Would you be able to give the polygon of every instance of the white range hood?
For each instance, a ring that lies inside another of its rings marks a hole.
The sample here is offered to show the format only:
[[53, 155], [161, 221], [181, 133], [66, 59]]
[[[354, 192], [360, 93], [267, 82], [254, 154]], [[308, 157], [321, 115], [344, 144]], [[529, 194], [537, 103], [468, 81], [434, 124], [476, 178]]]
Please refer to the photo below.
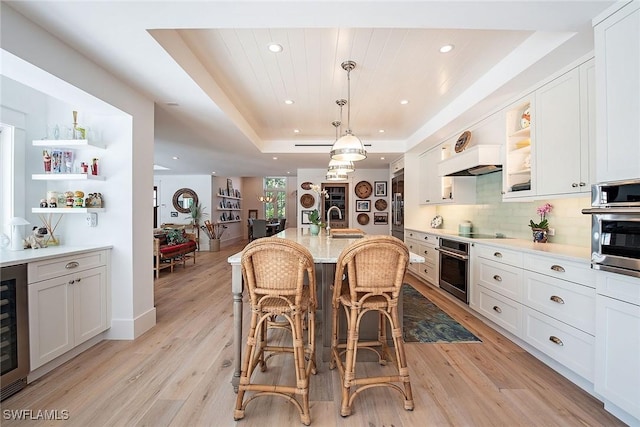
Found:
[[501, 151], [503, 146], [499, 145], [476, 145], [439, 162], [438, 165], [438, 176], [475, 176], [495, 172], [502, 170]]

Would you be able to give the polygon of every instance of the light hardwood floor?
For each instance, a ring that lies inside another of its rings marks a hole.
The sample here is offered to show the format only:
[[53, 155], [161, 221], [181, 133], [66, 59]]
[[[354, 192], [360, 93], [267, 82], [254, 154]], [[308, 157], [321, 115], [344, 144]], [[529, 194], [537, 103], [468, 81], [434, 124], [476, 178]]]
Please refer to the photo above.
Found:
[[[290, 426], [301, 425], [296, 408], [282, 399], [267, 397], [257, 399], [248, 406], [244, 420], [233, 422], [233, 410], [236, 396], [230, 383], [233, 370], [231, 272], [226, 257], [242, 249], [243, 243], [215, 253], [199, 252], [196, 265], [179, 266], [174, 273], [164, 270], [155, 282], [157, 325], [135, 341], [104, 341], [30, 385], [20, 393], [2, 402], [2, 426], [48, 425], [81, 426]], [[311, 417], [313, 426], [571, 426], [624, 425], [604, 410], [602, 404], [440, 294], [409, 275], [407, 280], [481, 339], [483, 343], [455, 344], [410, 343], [406, 346], [415, 403], [415, 411], [404, 411], [399, 393], [390, 390], [377, 388], [366, 391], [355, 401], [353, 414], [345, 419], [339, 415], [339, 383], [337, 371], [329, 371], [327, 363], [319, 363], [319, 373], [311, 379]], [[68, 410], [69, 420], [55, 422], [7, 420], [5, 410]], [[266, 374], [291, 380], [292, 362], [275, 357]], [[359, 364], [362, 371], [377, 372], [383, 369], [373, 362]], [[244, 304], [247, 322], [248, 304]]]

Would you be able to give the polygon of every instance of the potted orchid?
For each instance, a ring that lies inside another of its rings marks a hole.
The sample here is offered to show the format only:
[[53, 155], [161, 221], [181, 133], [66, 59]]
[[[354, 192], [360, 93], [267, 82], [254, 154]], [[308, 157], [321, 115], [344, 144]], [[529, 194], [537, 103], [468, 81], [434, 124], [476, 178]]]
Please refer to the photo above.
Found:
[[320, 185], [315, 184], [311, 184], [310, 189], [317, 194], [317, 208], [309, 215], [309, 219], [311, 222], [310, 229], [311, 235], [318, 235], [321, 228], [325, 226], [321, 219], [321, 210], [324, 203], [324, 199], [328, 199], [328, 194], [327, 190], [322, 190]]
[[545, 204], [537, 208], [536, 212], [540, 217], [540, 222], [536, 223], [531, 220], [530, 221], [529, 227], [531, 227], [533, 235], [533, 241], [543, 243], [547, 242], [548, 228], [549, 230], [548, 221], [545, 216], [552, 211], [552, 207], [549, 203], [545, 203]]

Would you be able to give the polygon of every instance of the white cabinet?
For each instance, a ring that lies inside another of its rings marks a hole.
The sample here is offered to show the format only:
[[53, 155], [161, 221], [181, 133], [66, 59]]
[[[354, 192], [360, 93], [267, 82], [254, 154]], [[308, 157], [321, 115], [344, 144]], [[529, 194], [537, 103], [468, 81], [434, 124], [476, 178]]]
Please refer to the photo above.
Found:
[[[539, 88], [535, 92], [513, 104], [505, 110], [505, 120], [507, 135], [503, 181], [503, 199], [537, 198], [585, 194], [590, 192], [590, 187], [593, 180], [592, 161], [595, 132], [595, 61], [591, 59], [552, 80]], [[529, 126], [523, 126], [523, 116], [528, 112]]]
[[433, 204], [441, 202], [442, 198], [442, 189], [441, 191], [442, 179], [438, 175], [438, 163], [441, 158], [441, 147], [436, 147], [422, 154], [419, 158], [419, 190], [420, 204]]
[[[581, 103], [581, 75], [580, 68], [575, 68], [540, 88], [535, 94], [536, 98], [536, 190], [537, 196], [542, 196], [590, 192], [589, 163], [588, 124], [586, 136], [581, 134], [583, 117], [588, 121], [588, 112], [583, 115]], [[588, 97], [585, 102], [588, 111]]]
[[630, 425], [640, 425], [640, 279], [606, 272], [597, 271], [596, 324], [596, 361], [595, 390], [605, 398], [605, 406], [608, 410], [611, 403], [629, 414], [627, 416], [611, 411]]
[[390, 164], [390, 171], [392, 175], [400, 172], [405, 169], [404, 168], [404, 156], [397, 159]]
[[494, 246], [474, 243], [473, 247], [470, 307], [485, 317], [589, 381], [594, 379], [595, 281], [589, 263], [559, 259], [552, 256], [532, 254]]
[[84, 342], [109, 328], [110, 317], [108, 265], [108, 251], [103, 250], [33, 262], [28, 264], [28, 279], [30, 363], [33, 370], [51, 361]]
[[597, 125], [596, 155], [597, 182], [640, 178], [640, 101], [640, 2], [632, 1], [607, 18], [595, 25], [594, 34], [596, 65]]
[[425, 258], [425, 263], [410, 263], [409, 267], [409, 271], [424, 281], [434, 286], [438, 287], [439, 277], [439, 256], [436, 249], [439, 237], [435, 235], [413, 230], [405, 230], [405, 241], [410, 251]]

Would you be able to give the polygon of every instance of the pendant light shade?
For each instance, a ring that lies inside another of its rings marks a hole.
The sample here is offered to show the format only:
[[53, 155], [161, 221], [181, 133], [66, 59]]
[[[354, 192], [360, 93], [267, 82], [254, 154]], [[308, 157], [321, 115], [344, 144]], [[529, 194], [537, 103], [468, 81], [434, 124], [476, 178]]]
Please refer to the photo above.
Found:
[[345, 181], [348, 179], [348, 175], [345, 173], [340, 173], [328, 171], [326, 175], [326, 180], [329, 181]]
[[354, 61], [344, 61], [341, 65], [344, 70], [347, 71], [348, 94], [347, 101], [347, 128], [345, 134], [335, 142], [330, 153], [332, 159], [340, 161], [359, 161], [364, 159], [368, 156], [360, 139], [353, 134], [350, 127], [350, 107], [351, 103], [350, 96], [350, 72], [355, 68], [356, 64]]
[[[331, 159], [328, 166], [328, 172], [334, 174], [341, 175], [350, 173], [355, 171], [354, 165], [352, 161]], [[346, 104], [346, 100], [342, 99], [335, 102], [340, 106], [340, 121], [333, 121], [332, 124], [335, 128], [336, 132], [336, 142], [338, 139], [338, 127], [341, 126], [342, 114], [342, 107]]]

